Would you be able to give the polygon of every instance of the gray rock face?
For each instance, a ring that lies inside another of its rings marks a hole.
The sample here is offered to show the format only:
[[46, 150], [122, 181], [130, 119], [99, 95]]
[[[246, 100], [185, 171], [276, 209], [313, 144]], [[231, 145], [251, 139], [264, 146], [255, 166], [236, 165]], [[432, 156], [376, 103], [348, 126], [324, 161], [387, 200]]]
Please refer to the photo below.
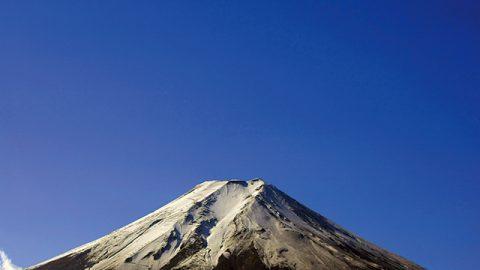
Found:
[[308, 270], [335, 269], [391, 269], [415, 270], [423, 268], [403, 258], [382, 249], [358, 237], [304, 206], [273, 186], [267, 184], [259, 179], [248, 181], [208, 181], [198, 185], [193, 189], [160, 209], [106, 236], [42, 263], [27, 269], [34, 270], [135, 270], [147, 269], [152, 270], [181, 269], [216, 270], [273, 270], [302, 269]]

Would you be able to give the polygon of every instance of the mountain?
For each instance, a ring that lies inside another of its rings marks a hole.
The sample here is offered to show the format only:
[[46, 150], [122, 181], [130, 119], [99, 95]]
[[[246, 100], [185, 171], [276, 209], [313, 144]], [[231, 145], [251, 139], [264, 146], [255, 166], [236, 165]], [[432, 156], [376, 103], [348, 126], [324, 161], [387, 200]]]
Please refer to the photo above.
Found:
[[273, 186], [259, 179], [247, 181], [208, 181], [198, 185], [185, 194], [154, 212], [106, 236], [27, 269], [34, 270], [79, 270], [83, 269], [100, 270], [161, 270], [172, 269], [229, 270], [346, 269], [406, 269], [415, 270], [423, 268], [401, 257], [380, 248], [354, 235], [301, 204]]

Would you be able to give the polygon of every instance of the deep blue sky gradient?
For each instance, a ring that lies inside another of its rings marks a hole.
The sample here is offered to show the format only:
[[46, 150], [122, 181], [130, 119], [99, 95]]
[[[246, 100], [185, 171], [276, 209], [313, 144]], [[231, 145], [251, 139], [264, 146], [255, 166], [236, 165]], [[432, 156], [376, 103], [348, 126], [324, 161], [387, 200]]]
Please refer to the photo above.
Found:
[[159, 1], [2, 1], [0, 5], [0, 248], [5, 250], [17, 265], [28, 266], [101, 236], [156, 209], [205, 179], [262, 177], [305, 204], [361, 236], [431, 269], [478, 269], [480, 214], [480, 11], [478, 3], [457, 1], [317, 1]]

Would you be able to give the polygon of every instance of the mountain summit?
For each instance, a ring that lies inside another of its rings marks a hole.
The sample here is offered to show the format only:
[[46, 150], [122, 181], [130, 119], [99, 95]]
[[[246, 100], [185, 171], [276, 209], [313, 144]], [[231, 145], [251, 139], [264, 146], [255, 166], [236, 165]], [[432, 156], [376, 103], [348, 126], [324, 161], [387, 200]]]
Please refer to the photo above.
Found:
[[415, 270], [423, 268], [405, 259], [384, 250], [354, 235], [301, 204], [273, 186], [267, 184], [261, 179], [246, 181], [206, 181], [158, 210], [140, 219], [97, 240], [79, 247], [28, 269], [33, 270], [155, 270], [178, 269], [219, 270], [272, 270], [303, 269], [308, 270], [335, 269], [401, 269]]

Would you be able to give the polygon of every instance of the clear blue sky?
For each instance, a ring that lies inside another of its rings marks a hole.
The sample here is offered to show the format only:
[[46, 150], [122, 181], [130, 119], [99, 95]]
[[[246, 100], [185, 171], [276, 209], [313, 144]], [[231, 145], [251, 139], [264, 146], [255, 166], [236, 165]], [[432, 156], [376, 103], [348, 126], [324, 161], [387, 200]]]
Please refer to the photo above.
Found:
[[0, 205], [0, 249], [4, 249], [16, 264], [28, 266], [101, 236], [158, 208], [205, 179], [262, 177], [310, 207], [365, 238], [431, 269], [478, 269], [480, 214], [480, 6], [478, 2], [448, 1], [337, 1], [214, 1], [208, 2], [159, 1], [2, 1], [0, 5]]

